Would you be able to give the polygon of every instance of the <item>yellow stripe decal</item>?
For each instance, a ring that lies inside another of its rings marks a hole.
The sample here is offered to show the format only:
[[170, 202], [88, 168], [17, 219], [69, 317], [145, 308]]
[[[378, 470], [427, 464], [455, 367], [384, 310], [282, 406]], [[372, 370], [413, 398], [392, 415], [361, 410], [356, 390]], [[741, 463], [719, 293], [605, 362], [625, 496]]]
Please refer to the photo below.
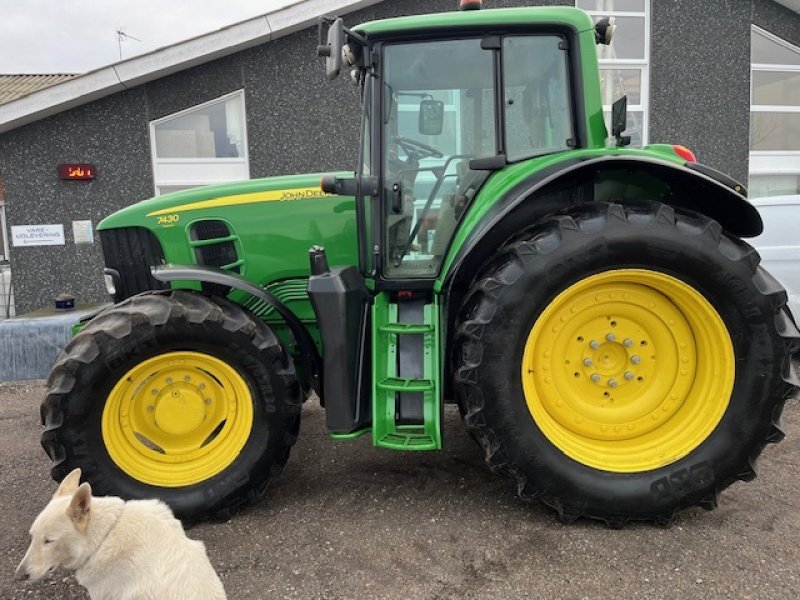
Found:
[[279, 190], [263, 191], [227, 196], [180, 205], [154, 211], [147, 214], [148, 217], [187, 211], [192, 210], [267, 202], [280, 201], [290, 201], [304, 199], [318, 199], [332, 194], [323, 193], [320, 187], [310, 187]]

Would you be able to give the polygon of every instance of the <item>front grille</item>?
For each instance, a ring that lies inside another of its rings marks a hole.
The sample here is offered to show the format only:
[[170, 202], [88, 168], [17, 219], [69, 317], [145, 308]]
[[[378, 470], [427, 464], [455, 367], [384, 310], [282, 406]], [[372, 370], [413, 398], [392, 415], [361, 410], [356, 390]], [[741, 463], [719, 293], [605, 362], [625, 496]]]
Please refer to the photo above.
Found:
[[164, 264], [165, 260], [164, 252], [158, 240], [149, 230], [139, 227], [100, 230], [100, 239], [105, 259], [105, 266], [119, 273], [114, 301], [118, 302], [135, 294], [149, 290], [167, 289], [169, 284], [153, 279], [150, 270], [151, 266]]

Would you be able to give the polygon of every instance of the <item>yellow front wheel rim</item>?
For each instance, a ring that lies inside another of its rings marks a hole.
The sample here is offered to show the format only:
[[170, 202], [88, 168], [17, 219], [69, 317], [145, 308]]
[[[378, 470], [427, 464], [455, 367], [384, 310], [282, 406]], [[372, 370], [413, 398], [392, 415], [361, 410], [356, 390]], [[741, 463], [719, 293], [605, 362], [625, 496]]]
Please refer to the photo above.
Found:
[[240, 374], [230, 365], [212, 356], [196, 352], [178, 351], [156, 356], [140, 363], [123, 375], [107, 397], [102, 416], [102, 437], [109, 455], [119, 468], [138, 481], [159, 487], [180, 487], [199, 483], [221, 473], [235, 460], [248, 440], [253, 424], [253, 399], [249, 387]]
[[676, 461], [692, 452], [709, 437], [727, 410], [734, 382], [734, 351], [728, 330], [719, 314], [703, 295], [683, 281], [664, 273], [640, 269], [619, 269], [591, 276], [565, 289], [546, 308], [533, 325], [526, 343], [522, 363], [522, 383], [526, 402], [535, 423], [552, 444], [574, 460], [600, 470], [625, 473], [653, 470]]

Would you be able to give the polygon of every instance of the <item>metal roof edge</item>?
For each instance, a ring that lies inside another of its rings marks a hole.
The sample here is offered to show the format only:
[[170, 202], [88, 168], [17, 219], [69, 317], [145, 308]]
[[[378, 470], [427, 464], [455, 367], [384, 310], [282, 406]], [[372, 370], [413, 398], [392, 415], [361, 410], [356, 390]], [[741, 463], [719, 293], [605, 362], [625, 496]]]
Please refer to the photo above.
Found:
[[326, 14], [345, 14], [376, 4], [382, 0], [304, 0], [265, 14], [168, 46], [97, 69], [4, 104], [0, 106], [0, 134], [25, 125], [142, 84], [290, 34], [312, 25], [319, 16]]

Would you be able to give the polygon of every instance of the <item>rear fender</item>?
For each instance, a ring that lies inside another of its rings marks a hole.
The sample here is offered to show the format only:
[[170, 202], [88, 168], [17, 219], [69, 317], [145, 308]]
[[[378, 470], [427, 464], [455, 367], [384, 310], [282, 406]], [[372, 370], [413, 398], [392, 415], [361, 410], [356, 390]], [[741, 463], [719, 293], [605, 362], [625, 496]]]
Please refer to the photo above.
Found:
[[538, 171], [515, 186], [487, 212], [460, 247], [452, 261], [443, 287], [457, 279], [466, 263], [474, 263], [473, 257], [486, 258], [486, 252], [480, 252], [482, 245], [493, 251], [510, 237], [549, 214], [591, 201], [612, 201], [622, 203], [632, 200], [650, 200], [696, 211], [715, 219], [727, 230], [740, 237], [755, 237], [763, 231], [763, 223], [757, 210], [744, 198], [745, 187], [723, 174], [703, 165], [686, 166], [647, 157], [618, 155], [597, 157], [574, 157]]

